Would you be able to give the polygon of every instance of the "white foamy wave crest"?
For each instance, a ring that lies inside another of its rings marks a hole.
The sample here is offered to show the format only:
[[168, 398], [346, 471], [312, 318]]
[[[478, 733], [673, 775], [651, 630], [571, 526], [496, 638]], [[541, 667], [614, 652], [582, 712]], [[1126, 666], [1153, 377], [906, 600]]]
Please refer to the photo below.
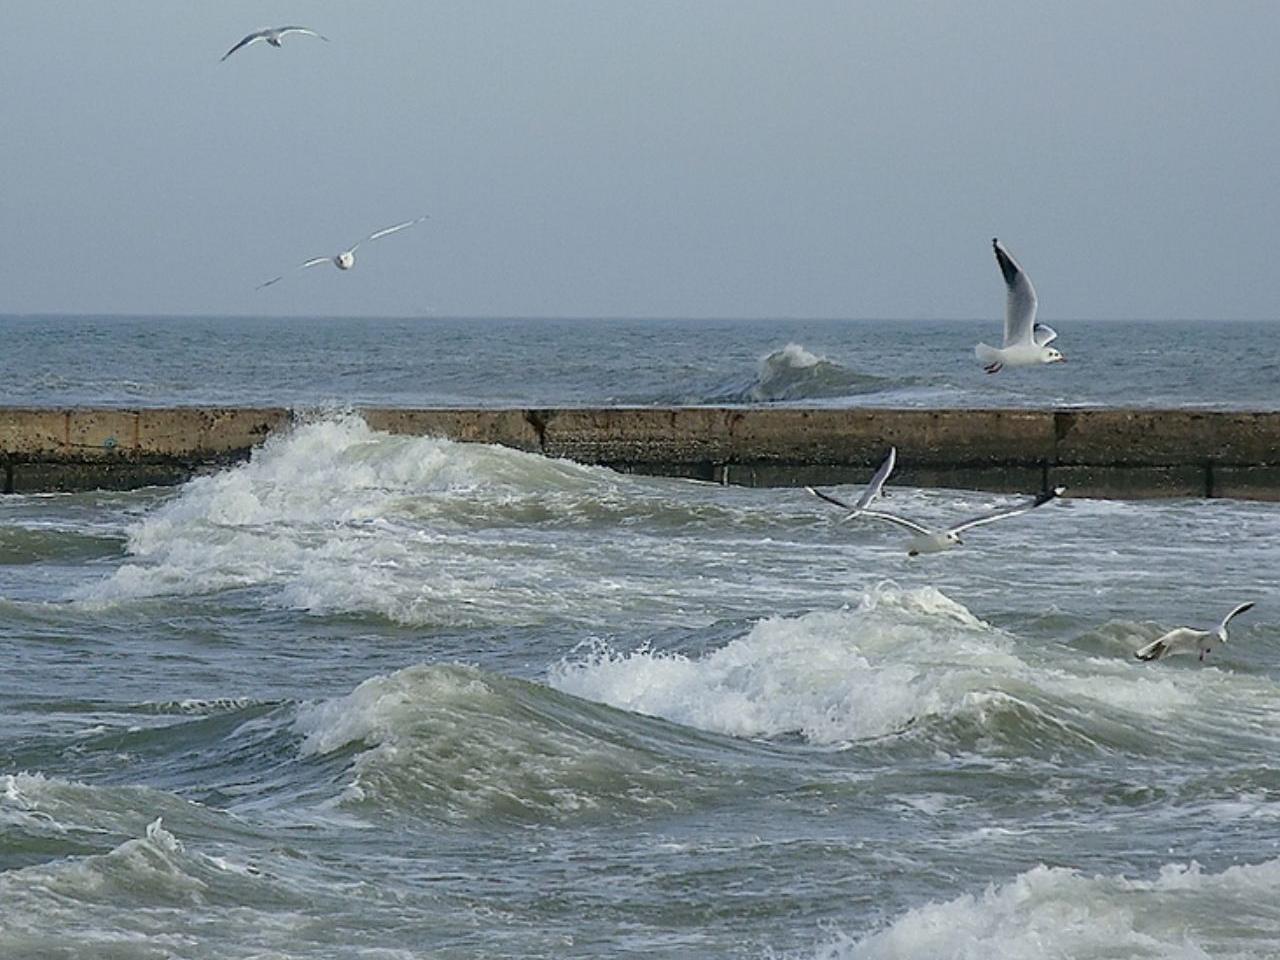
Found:
[[816, 355], [797, 343], [789, 343], [782, 349], [771, 353], [761, 359], [756, 379], [743, 399], [754, 402], [788, 401], [827, 398], [872, 392], [888, 387], [891, 382], [887, 379], [858, 372], [826, 358]]
[[1210, 957], [1275, 957], [1280, 949], [1280, 859], [1254, 865], [1232, 867], [1216, 874], [1204, 872], [1198, 865], [1168, 865], [1151, 881], [1101, 876], [1088, 877], [1069, 869], [1039, 866], [1000, 886], [990, 886], [982, 893], [911, 910], [883, 930], [861, 939], [842, 936], [815, 952], [818, 960], [933, 960], [1006, 957], [1028, 960], [1111, 958], [1149, 958], [1199, 960]]
[[373, 611], [402, 622], [470, 622], [483, 604], [500, 620], [504, 608], [520, 608], [526, 584], [486, 594], [491, 559], [502, 559], [502, 543], [458, 544], [458, 503], [480, 496], [483, 506], [512, 500], [533, 501], [541, 491], [589, 488], [601, 471], [502, 448], [423, 437], [392, 435], [371, 430], [360, 418], [351, 415], [303, 425], [270, 440], [245, 464], [192, 482], [130, 530], [128, 547], [135, 560], [78, 595], [83, 603], [110, 603], [150, 597], [214, 592], [238, 587], [273, 586], [281, 604], [318, 613]]
[[788, 344], [781, 350], [769, 355], [762, 363], [762, 372], [768, 361], [772, 360], [779, 366], [789, 366], [797, 369], [801, 369], [815, 366], [822, 362], [822, 358], [812, 353], [799, 344], [793, 342]]
[[553, 667], [549, 683], [566, 693], [711, 731], [746, 737], [768, 737], [798, 732], [811, 742], [828, 743], [869, 738], [897, 731], [926, 715], [946, 715], [972, 705], [988, 684], [982, 678], [985, 671], [1007, 672], [1020, 664], [1007, 650], [1008, 640], [934, 588], [906, 590], [884, 584], [867, 593], [858, 608], [760, 620], [747, 635], [699, 658], [644, 649], [624, 654], [596, 644]]
[[773, 351], [760, 358], [753, 377], [745, 382], [735, 380], [720, 386], [673, 398], [663, 398], [664, 402], [723, 403], [799, 402], [871, 394], [906, 385], [910, 382], [864, 373], [831, 359], [814, 353], [797, 343], [788, 343], [785, 347]]
[[1241, 731], [1220, 721], [1224, 706], [1259, 729], [1259, 743], [1268, 747], [1275, 738], [1261, 736], [1261, 718], [1270, 717], [1275, 688], [1271, 680], [1210, 671], [1160, 672], [1138, 669], [1128, 659], [1063, 657], [1058, 650], [1020, 644], [1014, 636], [984, 623], [933, 587], [905, 590], [885, 583], [868, 592], [857, 607], [761, 619], [747, 634], [715, 650], [695, 656], [645, 648], [623, 653], [599, 642], [583, 645], [551, 669], [548, 682], [563, 692], [700, 729], [742, 737], [773, 737], [795, 734], [820, 745], [862, 740], [908, 731], [948, 750], [1025, 751], [1142, 749], [1152, 741], [1211, 751], [1226, 737], [1238, 738]]

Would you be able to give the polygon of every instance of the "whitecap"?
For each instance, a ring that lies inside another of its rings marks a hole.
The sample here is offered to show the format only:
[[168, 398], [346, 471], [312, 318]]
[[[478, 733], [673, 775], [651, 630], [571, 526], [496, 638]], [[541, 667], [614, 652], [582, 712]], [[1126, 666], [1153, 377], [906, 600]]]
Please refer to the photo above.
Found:
[[1004, 884], [988, 886], [983, 892], [911, 909], [883, 929], [859, 938], [842, 935], [815, 951], [817, 960], [978, 960], [989, 957], [1016, 957], [1022, 960], [1137, 957], [1200, 959], [1211, 957], [1274, 956], [1280, 946], [1280, 859], [1234, 867], [1208, 874], [1197, 864], [1167, 864], [1153, 881], [1114, 876], [1089, 876], [1069, 868], [1038, 866]]

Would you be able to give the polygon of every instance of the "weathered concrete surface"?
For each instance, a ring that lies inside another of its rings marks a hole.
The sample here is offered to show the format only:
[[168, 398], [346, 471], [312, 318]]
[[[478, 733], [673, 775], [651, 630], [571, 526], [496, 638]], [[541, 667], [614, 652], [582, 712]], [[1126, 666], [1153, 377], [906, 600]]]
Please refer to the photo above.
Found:
[[391, 433], [446, 437], [458, 441], [497, 444], [531, 452], [541, 452], [541, 446], [537, 427], [524, 410], [405, 409], [392, 408], [388, 409], [369, 409], [362, 411], [362, 417], [372, 429]]
[[[1113, 497], [1220, 496], [1280, 500], [1280, 413], [1134, 410], [932, 410], [749, 408], [687, 408], [505, 409], [369, 409], [360, 412], [373, 429], [496, 444], [631, 471], [752, 485], [862, 483], [891, 444], [899, 450], [897, 482], [910, 485], [1032, 491], [1063, 483], [1076, 495]], [[0, 408], [0, 479], [6, 492], [136, 486], [174, 481], [246, 458], [270, 433], [285, 429], [296, 419], [288, 409], [191, 408], [126, 410]]]
[[193, 457], [201, 459], [251, 448], [262, 441], [269, 433], [290, 422], [291, 412], [282, 408], [251, 409], [235, 408], [51, 409], [0, 407], [0, 456], [7, 460], [114, 461], [152, 456], [170, 458]]
[[71, 491], [97, 488], [124, 489], [161, 483], [178, 483], [196, 473], [246, 458], [253, 447], [290, 422], [290, 411], [281, 408], [259, 409], [226, 408], [116, 409], [33, 409], [0, 407], [0, 466], [4, 492]]

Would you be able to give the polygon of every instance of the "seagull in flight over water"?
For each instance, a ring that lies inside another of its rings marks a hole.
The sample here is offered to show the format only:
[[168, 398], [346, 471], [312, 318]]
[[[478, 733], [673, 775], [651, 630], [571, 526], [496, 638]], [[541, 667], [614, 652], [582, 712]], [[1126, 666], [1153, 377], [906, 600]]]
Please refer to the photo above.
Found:
[[999, 350], [981, 342], [975, 348], [975, 353], [989, 375], [996, 373], [1005, 366], [1026, 366], [1059, 362], [1065, 362], [1066, 358], [1055, 348], [1048, 346], [1058, 335], [1052, 328], [1035, 320], [1038, 301], [1029, 277], [998, 239], [992, 239], [994, 252], [1007, 288], [1007, 297], [1003, 344]]
[[316, 37], [327, 42], [328, 38], [308, 28], [294, 25], [290, 25], [259, 30], [246, 36], [236, 44], [221, 58], [220, 62], [224, 61], [237, 51], [260, 40], [264, 40], [270, 45], [277, 48], [282, 47], [282, 39], [286, 34], [297, 33]]
[[1170, 655], [1199, 653], [1199, 660], [1203, 662], [1207, 654], [1218, 645], [1227, 643], [1227, 625], [1236, 616], [1252, 608], [1256, 603], [1247, 602], [1238, 605], [1228, 613], [1214, 630], [1200, 630], [1187, 627], [1180, 627], [1168, 632], [1135, 652], [1135, 658], [1144, 661], [1157, 660]]
[[845, 519], [861, 516], [890, 523], [906, 529], [915, 535], [907, 544], [908, 555], [913, 557], [925, 553], [939, 552], [963, 544], [959, 536], [963, 531], [1003, 519], [1020, 515], [1041, 506], [1062, 495], [1066, 488], [1059, 486], [1030, 500], [966, 520], [940, 531], [934, 531], [920, 524], [892, 513], [868, 508], [869, 504], [879, 495], [896, 459], [896, 451], [891, 449], [890, 454], [864, 490], [855, 505], [851, 505], [831, 495], [811, 487], [805, 487], [809, 492], [821, 499], [849, 512]]
[[[322, 256], [313, 258], [302, 263], [297, 269], [305, 269], [324, 263], [332, 263], [340, 270], [346, 271], [353, 267], [355, 260], [355, 252], [360, 245], [389, 235], [408, 228], [429, 219], [429, 215], [425, 215], [415, 219], [403, 222], [374, 232], [348, 249], [332, 256]], [[261, 289], [276, 283], [283, 279], [284, 274], [270, 279], [258, 285], [257, 289]]]

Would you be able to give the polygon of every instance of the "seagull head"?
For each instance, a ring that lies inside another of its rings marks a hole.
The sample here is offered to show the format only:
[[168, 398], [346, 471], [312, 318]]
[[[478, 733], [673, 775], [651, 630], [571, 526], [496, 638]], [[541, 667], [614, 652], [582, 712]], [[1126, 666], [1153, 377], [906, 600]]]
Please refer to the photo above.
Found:
[[337, 267], [342, 270], [349, 270], [354, 264], [354, 252], [350, 251], [345, 251], [334, 257], [334, 262]]
[[1046, 364], [1060, 362], [1066, 362], [1066, 358], [1058, 349], [1051, 347], [1045, 347], [1042, 351], [1040, 356], [1041, 362]]

